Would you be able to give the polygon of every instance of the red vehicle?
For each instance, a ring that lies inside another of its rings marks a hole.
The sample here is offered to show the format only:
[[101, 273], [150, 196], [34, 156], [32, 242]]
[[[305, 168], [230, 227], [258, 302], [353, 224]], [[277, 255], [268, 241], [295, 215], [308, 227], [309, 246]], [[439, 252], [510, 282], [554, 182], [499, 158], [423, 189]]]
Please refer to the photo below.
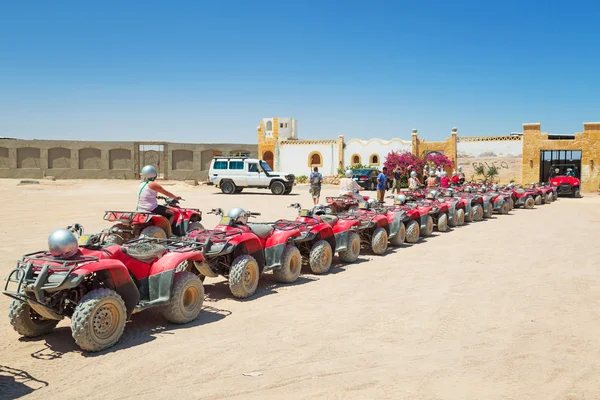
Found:
[[200, 229], [194, 230], [188, 234], [187, 239], [203, 243], [203, 260], [194, 262], [194, 266], [200, 273], [201, 277], [216, 277], [220, 275], [228, 279], [230, 290], [236, 298], [245, 298], [254, 294], [257, 289], [260, 275], [264, 272], [272, 270], [275, 278], [278, 282], [289, 283], [296, 281], [300, 275], [302, 264], [302, 258], [300, 252], [295, 244], [295, 240], [303, 236], [297, 224], [292, 222], [268, 223], [248, 223], [248, 218], [260, 215], [260, 213], [249, 212], [239, 208], [232, 208], [225, 217], [222, 209], [214, 209], [210, 213], [222, 216], [220, 223], [212, 230]]
[[572, 164], [556, 164], [552, 166], [549, 182], [552, 187], [556, 188], [556, 195], [569, 195], [577, 198], [581, 198], [580, 189], [579, 171], [576, 165]]
[[145, 309], [158, 307], [166, 319], [173, 323], [185, 323], [194, 320], [199, 314], [202, 308], [204, 293], [202, 282], [195, 273], [177, 270], [178, 265], [187, 260], [201, 260], [202, 252], [198, 244], [172, 239], [139, 239], [123, 246], [115, 245], [101, 246], [100, 235], [81, 236], [79, 249], [75, 237], [69, 230], [58, 230], [51, 235], [50, 240], [58, 235], [73, 241], [74, 250], [67, 254], [56, 253], [54, 249], [26, 254], [9, 275], [3, 293], [13, 299], [10, 305], [9, 316], [11, 325], [21, 336], [32, 337], [50, 333], [64, 317], [71, 318], [72, 335], [78, 346], [87, 351], [99, 351], [115, 345], [123, 333], [126, 322], [132, 314]]
[[467, 206], [467, 199], [455, 197], [455, 193], [454, 189], [448, 188], [444, 193], [440, 193], [437, 200], [445, 202], [448, 206], [448, 226], [453, 227], [464, 225], [465, 221], [465, 210]]
[[383, 206], [393, 212], [404, 212], [402, 219], [403, 225], [405, 226], [404, 231], [405, 241], [408, 243], [415, 243], [419, 240], [420, 234], [420, 227], [421, 215], [415, 204], [406, 205], [406, 195], [401, 195], [397, 197], [392, 196], [388, 198], [394, 198], [394, 206]]
[[395, 206], [384, 206], [383, 203], [378, 203], [374, 199], [359, 203], [359, 212], [366, 212], [370, 211], [386, 216], [388, 223], [388, 240], [392, 246], [400, 246], [404, 244], [405, 240], [406, 228], [405, 223], [409, 221], [410, 219], [405, 209]]
[[530, 188], [526, 189], [522, 188], [511, 188], [515, 199], [514, 203], [514, 207], [518, 208], [522, 207], [526, 209], [530, 209], [534, 208], [535, 204], [535, 198], [538, 193]]
[[386, 252], [388, 245], [388, 238], [390, 231], [389, 221], [386, 215], [371, 209], [366, 200], [358, 204], [359, 209], [341, 212], [336, 214], [338, 221], [358, 221], [359, 225], [355, 229], [359, 235], [361, 240], [361, 244], [371, 249], [376, 255], [381, 255]]
[[469, 222], [474, 221], [479, 221], [483, 220], [484, 216], [485, 203], [483, 197], [473, 192], [473, 189], [469, 186], [463, 187], [463, 191], [458, 194], [461, 198], [465, 199], [470, 202], [470, 212], [466, 208], [465, 213], [465, 220]]
[[407, 192], [407, 201], [416, 203], [417, 209], [421, 215], [421, 236], [428, 236], [433, 233], [434, 225], [440, 232], [444, 232], [448, 230], [448, 214], [449, 208], [447, 203], [436, 200], [437, 191], [433, 190], [427, 194], [425, 199], [421, 198], [423, 192]]
[[544, 204], [548, 204], [552, 202], [556, 199], [556, 194], [558, 190], [558, 188], [556, 187], [552, 187], [552, 186], [542, 182], [543, 183], [537, 183], [536, 186], [541, 192], [542, 194], [542, 199]]
[[328, 206], [332, 214], [337, 214], [346, 211], [354, 210], [358, 210], [358, 206], [360, 201], [368, 201], [370, 197], [365, 196], [360, 200], [354, 197], [346, 196], [340, 196], [338, 197], [326, 197], [327, 206]]
[[168, 198], [161, 196], [157, 196], [157, 198], [164, 201], [166, 206], [174, 212], [173, 224], [170, 224], [168, 219], [164, 216], [148, 212], [136, 211], [131, 212], [121, 211], [106, 211], [104, 219], [111, 222], [116, 222], [113, 226], [104, 232], [105, 237], [104, 239], [105, 243], [111, 243], [122, 244], [126, 242], [137, 238], [141, 236], [159, 238], [167, 238], [173, 236], [183, 237], [189, 232], [195, 229], [202, 229], [202, 211], [192, 208], [181, 208], [177, 199]]
[[[500, 192], [496, 189], [498, 189], [497, 185], [492, 185], [492, 188], [483, 187], [483, 196], [487, 198], [490, 205], [492, 205], [492, 213], [496, 212], [500, 214], [507, 214], [510, 210], [510, 206], [511, 196]], [[488, 219], [492, 215], [488, 213]]]

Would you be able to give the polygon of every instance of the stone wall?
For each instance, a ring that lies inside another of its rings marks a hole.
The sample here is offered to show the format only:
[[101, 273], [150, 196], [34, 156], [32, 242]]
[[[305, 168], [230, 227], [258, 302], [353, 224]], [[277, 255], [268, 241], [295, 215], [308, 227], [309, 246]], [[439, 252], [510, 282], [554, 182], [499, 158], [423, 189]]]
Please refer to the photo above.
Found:
[[540, 150], [582, 150], [581, 169], [581, 190], [584, 192], [596, 192], [600, 187], [600, 167], [598, 164], [600, 161], [600, 123], [584, 123], [584, 131], [575, 133], [575, 138], [571, 140], [553, 140], [548, 138], [548, 133], [541, 133], [541, 123], [523, 124], [523, 145], [522, 168], [522, 182], [536, 182], [539, 180], [540, 168]]
[[[160, 172], [165, 179], [183, 180], [188, 179], [207, 180], [209, 164], [214, 155], [227, 155], [245, 152], [257, 157], [257, 146], [250, 144], [190, 144], [159, 142], [145, 143], [131, 142], [68, 141], [0, 139], [0, 178], [42, 178], [46, 176], [53, 176], [59, 179], [137, 179], [144, 161], [152, 158], [150, 153], [155, 152], [156, 161], [160, 164]], [[144, 146], [153, 146], [160, 147], [162, 151], [151, 150], [147, 151], [140, 150]]]

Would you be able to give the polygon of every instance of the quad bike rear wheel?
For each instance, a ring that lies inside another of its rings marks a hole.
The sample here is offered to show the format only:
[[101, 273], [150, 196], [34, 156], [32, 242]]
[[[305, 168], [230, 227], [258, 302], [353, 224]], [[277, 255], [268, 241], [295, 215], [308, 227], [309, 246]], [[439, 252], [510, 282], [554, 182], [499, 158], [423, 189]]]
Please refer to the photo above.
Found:
[[501, 207], [500, 212], [500, 214], [508, 214], [510, 210], [510, 207], [508, 202], [504, 202]]
[[542, 197], [541, 195], [537, 195], [535, 198], [535, 205], [541, 205], [542, 203]]
[[232, 181], [228, 180], [223, 182], [222, 182], [220, 186], [222, 193], [227, 194], [234, 194], [236, 191], [236, 186]]
[[514, 199], [513, 201], [512, 196], [509, 200], [509, 210], [515, 209], [514, 208]]
[[121, 336], [125, 326], [127, 315], [127, 310], [123, 301], [120, 295], [111, 289], [102, 288], [91, 291], [85, 295], [77, 305], [73, 314], [71, 323], [72, 331], [72, 335], [76, 343], [84, 350], [93, 352], [102, 350], [111, 347], [117, 343]]
[[316, 274], [323, 274], [328, 272], [331, 266], [332, 261], [333, 253], [331, 246], [326, 240], [319, 240], [313, 245], [309, 255], [309, 265], [312, 272]]
[[194, 221], [189, 224], [187, 231], [188, 233], [193, 231], [196, 230], [203, 230], [204, 228], [203, 224], [199, 221]]
[[273, 275], [278, 282], [287, 283], [295, 282], [299, 277], [302, 267], [302, 259], [301, 254], [297, 247], [291, 244], [287, 244], [284, 250], [281, 266], [273, 271]]
[[389, 240], [391, 245], [396, 247], [399, 246], [403, 245], [406, 239], [406, 227], [404, 223], [400, 221], [400, 226], [399, 231], [396, 236], [395, 236]]
[[535, 200], [532, 198], [534, 197], [528, 197], [525, 201], [523, 207], [526, 209], [533, 209], [535, 205]]
[[468, 214], [466, 210], [465, 211], [464, 218], [465, 222], [472, 222], [474, 219], [474, 209], [472, 206], [469, 210]]
[[170, 300], [168, 304], [162, 307], [161, 312], [164, 317], [171, 323], [182, 324], [189, 322], [197, 318], [201, 311], [204, 298], [204, 290], [202, 282], [200, 278], [191, 272], [182, 271], [176, 273], [173, 281]]
[[475, 204], [472, 209], [473, 215], [472, 219], [474, 220], [472, 221], [479, 221], [483, 220], [484, 213], [483, 208], [484, 207], [480, 204]]
[[406, 229], [406, 242], [409, 243], [415, 243], [419, 240], [420, 234], [420, 226], [419, 222], [415, 220], [412, 220], [408, 222]]
[[360, 254], [361, 241], [358, 233], [351, 231], [348, 236], [348, 244], [346, 250], [339, 251], [338, 255], [341, 261], [345, 263], [351, 263], [355, 262], [358, 258]]
[[434, 226], [433, 222], [433, 218], [429, 215], [426, 215], [421, 217], [422, 219], [425, 218], [425, 222], [422, 223], [420, 229], [421, 227], [421, 236], [430, 236], [433, 232]]
[[257, 262], [251, 255], [239, 255], [234, 261], [230, 269], [228, 278], [230, 290], [235, 297], [240, 298], [246, 298], [252, 295], [256, 290], [258, 285], [260, 270]]
[[553, 202], [554, 200], [554, 196], [553, 192], [549, 192], [548, 194], [547, 192], [547, 202]]
[[153, 238], [162, 239], [167, 238], [165, 231], [161, 228], [157, 226], [148, 226], [141, 231], [140, 236], [141, 237]]
[[465, 213], [464, 209], [457, 209], [455, 214], [456, 224], [458, 226], [460, 226], [464, 225], [465, 221]]
[[380, 227], [375, 229], [372, 235], [371, 244], [372, 251], [377, 255], [381, 255], [385, 253], [387, 249], [388, 245], [388, 236], [387, 232], [384, 227]]
[[437, 228], [439, 232], [446, 232], [448, 229], [448, 214], [446, 213], [442, 213], [438, 218], [437, 224]]
[[51, 332], [59, 322], [59, 320], [46, 319], [33, 310], [27, 302], [23, 302], [15, 299], [10, 303], [9, 310], [9, 320], [14, 330], [22, 336], [27, 337], [37, 337]]
[[484, 218], [492, 218], [493, 214], [493, 204], [490, 202], [488, 205], [487, 209], [484, 212]]

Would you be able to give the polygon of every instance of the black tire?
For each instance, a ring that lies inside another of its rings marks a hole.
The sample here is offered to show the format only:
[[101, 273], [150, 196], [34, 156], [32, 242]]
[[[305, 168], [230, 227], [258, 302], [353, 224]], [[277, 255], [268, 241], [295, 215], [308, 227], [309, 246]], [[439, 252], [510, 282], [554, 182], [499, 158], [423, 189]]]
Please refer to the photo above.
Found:
[[457, 226], [461, 226], [465, 224], [465, 210], [463, 209], [457, 209], [455, 214], [456, 224]]
[[284, 193], [286, 195], [291, 193], [293, 188], [291, 187], [289, 188], [287, 188]]
[[45, 319], [35, 312], [27, 302], [23, 302], [15, 299], [9, 304], [9, 320], [14, 330], [22, 336], [27, 337], [37, 337], [48, 333], [52, 331], [60, 321], [56, 320]]
[[302, 257], [300, 252], [297, 247], [291, 244], [287, 244], [283, 254], [281, 266], [273, 271], [273, 275], [278, 282], [287, 283], [291, 283], [296, 281], [301, 273], [302, 265]]
[[509, 200], [509, 210], [515, 209], [514, 208], [514, 199], [513, 201], [512, 196]]
[[546, 201], [550, 202], [553, 202], [554, 200], [554, 194], [553, 192], [549, 192], [548, 194], [547, 192], [547, 198], [548, 200]]
[[333, 251], [330, 244], [325, 240], [318, 240], [312, 247], [309, 256], [309, 266], [312, 272], [316, 274], [324, 274], [328, 272], [330, 268], [332, 263]]
[[580, 189], [578, 188], [574, 190], [574, 197], [576, 198], [580, 198], [582, 197], [580, 193]]
[[535, 205], [541, 205], [542, 203], [542, 196], [540, 195], [536, 195], [535, 200]]
[[551, 200], [549, 198], [549, 193], [545, 193], [543, 197], [543, 203], [545, 204], [549, 204]]
[[500, 214], [508, 214], [510, 210], [510, 207], [508, 202], [504, 202], [500, 210]]
[[280, 181], [276, 181], [272, 183], [270, 188], [273, 195], [282, 195], [284, 194], [286, 189], [284, 183]]
[[227, 194], [234, 194], [236, 191], [236, 186], [232, 181], [228, 180], [220, 183], [220, 185], [222, 193]]
[[493, 204], [490, 202], [488, 205], [487, 210], [484, 210], [484, 214], [483, 217], [486, 218], [492, 218], [493, 214]]
[[387, 231], [382, 227], [380, 227], [375, 229], [372, 235], [371, 243], [371, 247], [374, 254], [378, 255], [382, 255], [386, 252], [388, 245], [388, 236]]
[[437, 230], [440, 232], [446, 232], [448, 229], [448, 214], [446, 213], [444, 213], [438, 217], [437, 226]]
[[167, 238], [167, 235], [163, 229], [157, 226], [148, 226], [141, 231], [140, 236], [141, 237], [155, 238], [162, 239]]
[[400, 246], [404, 244], [406, 239], [406, 227], [404, 223], [400, 221], [400, 228], [398, 234], [389, 240], [391, 245], [394, 246]]
[[200, 221], [193, 221], [195, 222], [191, 222], [188, 226], [187, 233], [191, 232], [195, 230], [203, 230], [205, 229], [203, 225]]
[[433, 223], [433, 219], [430, 215], [426, 215], [425, 218], [425, 223], [422, 224], [420, 228], [421, 228], [421, 236], [428, 236], [432, 234], [433, 232], [434, 225]]
[[127, 315], [127, 310], [121, 296], [111, 289], [96, 289], [86, 294], [77, 305], [73, 314], [71, 323], [72, 331], [72, 335], [76, 343], [84, 350], [93, 352], [103, 350], [116, 344], [122, 335], [125, 326]]
[[349, 232], [348, 241], [348, 245], [347, 249], [343, 251], [339, 251], [338, 255], [341, 261], [345, 263], [351, 263], [355, 262], [358, 258], [360, 254], [361, 242], [359, 234], [355, 232]]
[[534, 201], [533, 197], [529, 197], [525, 200], [523, 208], [524, 207], [526, 209], [533, 209], [535, 205], [535, 199]]
[[483, 220], [484, 213], [483, 210], [483, 206], [480, 204], [475, 204], [472, 209], [473, 215], [472, 220], [475, 221], [479, 221]]
[[105, 238], [104, 243], [105, 244], [109, 245], [112, 244], [122, 245], [125, 241], [120, 235], [114, 234], [110, 234]]
[[202, 282], [200, 278], [191, 272], [184, 271], [176, 273], [173, 281], [171, 293], [171, 298], [168, 304], [161, 308], [161, 313], [170, 323], [183, 324], [189, 322], [197, 318], [201, 311], [204, 298], [204, 290]]
[[415, 220], [410, 220], [412, 221], [409, 221], [406, 227], [406, 242], [409, 243], [415, 243], [419, 240], [420, 234], [420, 226], [419, 222]]
[[369, 185], [369, 190], [373, 191], [376, 190], [376, 185], [372, 180]]
[[466, 222], [470, 222], [474, 221], [474, 210], [472, 206], [467, 214], [467, 212], [465, 209], [464, 221]]
[[236, 187], [235, 191], [233, 192], [236, 194], [238, 194], [242, 192], [243, 190], [244, 189], [240, 187]]
[[257, 262], [252, 256], [246, 255], [241, 255], [235, 259], [230, 269], [228, 278], [230, 290], [235, 297], [240, 298], [246, 298], [254, 294], [257, 288], [260, 274], [260, 270]]

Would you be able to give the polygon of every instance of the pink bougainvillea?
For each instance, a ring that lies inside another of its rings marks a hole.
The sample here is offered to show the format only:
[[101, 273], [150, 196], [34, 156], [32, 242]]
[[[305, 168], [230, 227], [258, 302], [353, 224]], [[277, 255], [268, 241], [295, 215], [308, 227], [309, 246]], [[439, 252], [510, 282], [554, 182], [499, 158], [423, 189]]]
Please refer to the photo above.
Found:
[[421, 171], [425, 164], [425, 160], [415, 155], [411, 152], [407, 151], [402, 152], [398, 152], [392, 151], [386, 157], [384, 164], [385, 168], [386, 166], [390, 172], [394, 171], [396, 167], [400, 167], [400, 171], [403, 175], [407, 173], [409, 167], [416, 171]]
[[449, 168], [453, 168], [453, 163], [451, 159], [445, 155], [440, 153], [429, 153], [424, 158], [424, 163], [438, 167], [442, 167], [442, 169]]

